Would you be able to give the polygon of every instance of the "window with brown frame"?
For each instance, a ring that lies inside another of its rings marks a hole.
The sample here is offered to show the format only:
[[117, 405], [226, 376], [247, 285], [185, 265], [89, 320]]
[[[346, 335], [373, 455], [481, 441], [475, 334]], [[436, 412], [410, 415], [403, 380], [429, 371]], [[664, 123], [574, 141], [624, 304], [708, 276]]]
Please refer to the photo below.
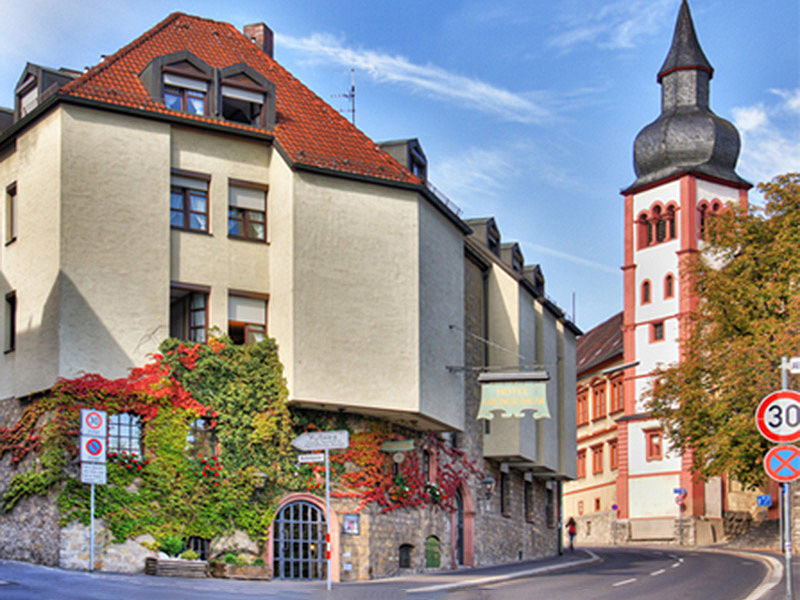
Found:
[[665, 278], [664, 285], [664, 299], [674, 298], [674, 277], [672, 274], [668, 274]]
[[17, 302], [16, 291], [11, 291], [5, 295], [4, 328], [4, 352], [7, 353], [13, 352], [16, 348], [17, 316]]
[[594, 386], [592, 390], [593, 404], [593, 419], [595, 420], [606, 417], [606, 398], [605, 381], [603, 381], [598, 385]]
[[676, 213], [675, 206], [670, 203], [664, 211], [658, 203], [648, 211], [644, 211], [636, 220], [637, 236], [637, 245], [638, 249], [642, 249], [657, 244], [676, 239], [677, 235], [676, 222]]
[[659, 321], [651, 324], [651, 336], [650, 341], [652, 342], [663, 341], [665, 338], [664, 321]]
[[5, 211], [5, 244], [8, 245], [15, 241], [17, 237], [17, 215], [18, 211], [17, 204], [17, 183], [13, 183], [6, 188]]
[[618, 443], [617, 439], [613, 439], [608, 441], [609, 453], [609, 468], [613, 470], [618, 468]]
[[645, 448], [646, 460], [649, 461], [661, 460], [663, 457], [663, 446], [662, 431], [656, 428], [644, 430], [645, 440]]
[[201, 289], [173, 286], [170, 291], [170, 336], [180, 339], [204, 344], [207, 340], [208, 318], [208, 291]]
[[598, 497], [596, 497], [594, 503], [594, 508], [595, 512], [599, 512], [601, 509], [601, 499]]
[[610, 413], [614, 413], [623, 410], [623, 378], [622, 373], [610, 380], [611, 391], [610, 406]]
[[580, 478], [586, 477], [586, 448], [577, 451], [577, 477]]
[[585, 389], [578, 392], [577, 397], [577, 405], [576, 409], [577, 425], [584, 425], [589, 423], [588, 390]]
[[593, 474], [598, 474], [603, 472], [603, 443], [592, 446], [592, 462]]
[[170, 109], [191, 114], [202, 115], [207, 114], [207, 102], [208, 82], [172, 73], [163, 73], [163, 94], [165, 106]]
[[266, 336], [267, 312], [267, 299], [266, 295], [250, 293], [246, 295], [238, 295], [230, 292], [228, 299], [228, 333], [234, 344], [253, 344], [263, 340]]
[[171, 182], [170, 207], [170, 224], [172, 228], [194, 231], [209, 232], [209, 205], [208, 200], [209, 178], [198, 174], [197, 178], [173, 171]]
[[228, 231], [229, 237], [261, 241], [266, 241], [266, 200], [267, 188], [263, 185], [230, 182], [229, 187], [229, 218]]

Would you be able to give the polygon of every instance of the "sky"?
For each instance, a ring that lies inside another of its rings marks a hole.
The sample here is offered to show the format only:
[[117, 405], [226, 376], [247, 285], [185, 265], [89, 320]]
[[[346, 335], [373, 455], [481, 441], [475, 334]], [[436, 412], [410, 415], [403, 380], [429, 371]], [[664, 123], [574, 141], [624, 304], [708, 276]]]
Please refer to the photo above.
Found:
[[[375, 141], [418, 137], [427, 156], [430, 181], [463, 211], [463, 218], [494, 216], [504, 242], [518, 241], [528, 264], [541, 264], [549, 297], [570, 314], [585, 332], [622, 309], [623, 199], [619, 192], [634, 181], [632, 151], [635, 135], [660, 114], [660, 88], [655, 77], [668, 52], [680, 0], [462, 0], [388, 2], [384, 0], [264, 0], [229, 3], [201, 0], [165, 2], [104, 0], [0, 1], [0, 106], [13, 107], [13, 90], [27, 62], [53, 67], [85, 68], [119, 49], [176, 10], [231, 23], [239, 29], [248, 23], [265, 22], [275, 33], [275, 58], [297, 78], [337, 109], [346, 110], [352, 68], [356, 87], [356, 126]], [[737, 125], [742, 141], [737, 173], [754, 184], [800, 168], [800, 3], [796, 0], [689, 0], [699, 42], [715, 70], [711, 85], [711, 110]], [[751, 203], [762, 201], [755, 187], [750, 193]]]

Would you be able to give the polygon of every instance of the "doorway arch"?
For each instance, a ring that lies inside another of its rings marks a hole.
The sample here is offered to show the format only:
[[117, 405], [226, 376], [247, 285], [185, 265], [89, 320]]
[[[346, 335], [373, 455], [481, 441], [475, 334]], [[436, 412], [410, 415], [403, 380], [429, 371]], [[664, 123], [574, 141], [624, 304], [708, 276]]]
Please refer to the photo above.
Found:
[[452, 567], [456, 569], [459, 565], [474, 566], [474, 533], [475, 511], [472, 493], [465, 481], [456, 489], [456, 510], [451, 517], [452, 538], [451, 542], [452, 558]]

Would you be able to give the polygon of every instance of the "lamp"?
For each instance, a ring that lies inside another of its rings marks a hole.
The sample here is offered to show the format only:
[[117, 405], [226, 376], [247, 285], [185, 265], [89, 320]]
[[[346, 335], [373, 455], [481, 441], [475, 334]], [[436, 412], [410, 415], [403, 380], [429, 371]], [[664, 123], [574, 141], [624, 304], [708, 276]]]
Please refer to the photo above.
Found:
[[486, 500], [489, 500], [491, 496], [496, 484], [495, 479], [490, 476], [488, 476], [481, 480], [481, 485], [484, 491]]

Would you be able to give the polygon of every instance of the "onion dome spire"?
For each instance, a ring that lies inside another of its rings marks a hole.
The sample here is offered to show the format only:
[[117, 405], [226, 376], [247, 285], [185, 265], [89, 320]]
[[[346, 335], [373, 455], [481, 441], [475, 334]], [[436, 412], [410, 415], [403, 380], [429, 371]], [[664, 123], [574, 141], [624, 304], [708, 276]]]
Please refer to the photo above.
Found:
[[741, 186], [751, 186], [734, 172], [740, 149], [739, 133], [730, 122], [715, 115], [709, 108], [709, 82], [713, 74], [713, 69], [698, 42], [687, 1], [682, 0], [670, 50], [656, 78], [662, 88], [661, 116], [638, 133], [634, 145], [634, 168], [638, 179], [625, 191], [627, 192], [678, 174], [692, 172], [705, 175]]

